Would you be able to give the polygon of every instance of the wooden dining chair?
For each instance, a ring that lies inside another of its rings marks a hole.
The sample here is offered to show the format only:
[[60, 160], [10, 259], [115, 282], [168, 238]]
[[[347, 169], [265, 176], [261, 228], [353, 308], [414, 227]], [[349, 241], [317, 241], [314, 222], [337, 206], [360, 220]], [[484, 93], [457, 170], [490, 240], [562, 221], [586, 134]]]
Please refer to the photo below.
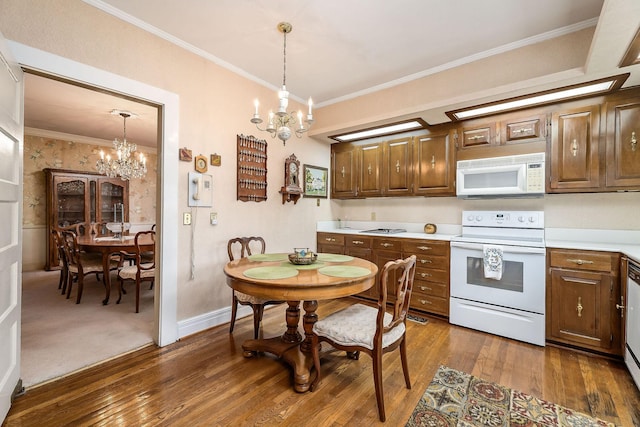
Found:
[[[253, 309], [254, 333], [254, 339], [258, 339], [260, 326], [265, 306], [270, 305], [275, 305], [284, 303], [284, 301], [275, 301], [258, 298], [238, 291], [233, 290], [232, 305], [232, 309], [229, 333], [232, 333], [235, 325], [238, 304], [249, 306]], [[229, 240], [227, 246], [229, 261], [246, 257], [252, 255], [252, 245], [254, 251], [259, 250], [259, 253], [264, 254], [266, 249], [266, 243], [262, 237], [237, 237]]]
[[67, 285], [69, 278], [69, 274], [68, 263], [66, 257], [63, 238], [61, 230], [57, 229], [51, 229], [53, 241], [57, 249], [58, 257], [58, 262], [60, 269], [60, 273], [59, 284], [58, 289], [61, 289], [61, 294], [65, 294], [67, 289]]
[[[399, 347], [406, 388], [411, 389], [406, 352], [406, 318], [409, 307], [415, 273], [416, 255], [406, 258], [387, 262], [380, 273], [380, 292], [377, 308], [361, 304], [356, 304], [332, 314], [316, 322], [313, 327], [312, 344], [313, 360], [317, 375], [310, 388], [312, 392], [316, 389], [321, 379], [321, 372], [319, 351], [321, 342], [325, 341], [337, 349], [346, 351], [349, 357], [358, 359], [361, 351], [372, 356], [374, 381], [379, 418], [384, 422], [386, 418], [384, 406], [382, 375], [382, 355]], [[388, 286], [395, 286], [396, 298], [392, 313], [387, 312], [387, 304]], [[397, 283], [390, 283], [392, 277], [398, 277]]]
[[[78, 286], [76, 300], [76, 304], [79, 304], [81, 300], [84, 286], [84, 279], [87, 274], [95, 273], [96, 275], [103, 274], [102, 279], [103, 285], [106, 285], [104, 274], [109, 274], [109, 271], [103, 272], [102, 255], [97, 253], [88, 253], [80, 250], [77, 241], [77, 236], [74, 231], [66, 230], [61, 231], [65, 258], [66, 258], [68, 269], [68, 278], [66, 299], [70, 298], [74, 280], [77, 280]], [[117, 262], [112, 261], [110, 265], [110, 270], [118, 268]]]
[[[135, 312], [139, 314], [140, 298], [140, 286], [142, 282], [149, 281], [153, 285], [155, 278], [155, 255], [151, 256], [147, 259], [143, 259], [143, 254], [150, 251], [142, 248], [140, 241], [144, 236], [149, 235], [155, 243], [155, 231], [148, 230], [136, 233], [134, 240], [135, 250], [133, 254], [134, 258], [134, 265], [123, 266], [118, 272], [119, 287], [118, 285], [119, 296], [117, 302], [119, 304], [123, 294], [127, 294], [124, 290], [124, 281], [134, 281], [136, 288], [136, 308]], [[120, 252], [123, 259], [121, 266], [125, 258], [132, 255], [128, 252]]]

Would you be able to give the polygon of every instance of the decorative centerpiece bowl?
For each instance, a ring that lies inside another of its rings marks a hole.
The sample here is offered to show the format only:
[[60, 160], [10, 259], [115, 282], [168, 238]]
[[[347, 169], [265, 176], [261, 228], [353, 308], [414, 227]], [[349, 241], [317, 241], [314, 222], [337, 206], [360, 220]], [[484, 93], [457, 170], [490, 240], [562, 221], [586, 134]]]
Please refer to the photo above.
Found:
[[127, 222], [122, 223], [118, 222], [110, 222], [106, 224], [107, 229], [113, 233], [120, 234], [124, 232], [129, 230], [131, 227], [131, 223]]
[[309, 265], [315, 263], [317, 259], [317, 254], [309, 251], [308, 248], [295, 248], [294, 253], [288, 254], [289, 261], [293, 264], [298, 265]]

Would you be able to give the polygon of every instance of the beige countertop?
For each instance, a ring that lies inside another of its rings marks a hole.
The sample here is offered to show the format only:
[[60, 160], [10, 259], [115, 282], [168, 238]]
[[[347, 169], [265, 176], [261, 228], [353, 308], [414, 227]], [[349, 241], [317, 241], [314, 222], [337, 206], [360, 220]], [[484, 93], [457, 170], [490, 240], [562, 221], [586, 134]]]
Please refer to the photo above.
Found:
[[619, 252], [640, 263], [640, 231], [636, 230], [607, 230], [585, 229], [571, 229], [547, 228], [545, 231], [545, 237], [546, 247], [551, 248], [559, 248], [603, 251], [612, 252]]
[[[449, 224], [436, 224], [437, 228], [437, 232], [433, 234], [428, 234], [424, 232], [424, 224], [391, 222], [382, 222], [348, 221], [345, 227], [344, 222], [340, 224], [336, 221], [322, 221], [317, 223], [317, 232], [326, 232], [342, 234], [356, 234], [364, 236], [385, 237], [391, 237], [415, 239], [425, 239], [449, 241], [454, 237], [461, 233], [461, 226]], [[406, 232], [396, 233], [376, 233], [372, 232], [362, 233], [364, 231], [378, 228], [401, 229], [407, 230]]]

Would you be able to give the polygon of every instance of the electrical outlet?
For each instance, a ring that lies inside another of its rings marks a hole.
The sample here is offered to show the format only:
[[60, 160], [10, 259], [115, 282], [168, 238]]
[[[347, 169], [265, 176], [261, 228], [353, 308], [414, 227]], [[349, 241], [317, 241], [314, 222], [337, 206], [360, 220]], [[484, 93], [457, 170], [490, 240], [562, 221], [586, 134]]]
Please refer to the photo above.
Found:
[[183, 225], [191, 225], [191, 213], [187, 212], [183, 213]]
[[217, 212], [211, 212], [210, 215], [210, 221], [211, 225], [217, 225], [218, 223]]

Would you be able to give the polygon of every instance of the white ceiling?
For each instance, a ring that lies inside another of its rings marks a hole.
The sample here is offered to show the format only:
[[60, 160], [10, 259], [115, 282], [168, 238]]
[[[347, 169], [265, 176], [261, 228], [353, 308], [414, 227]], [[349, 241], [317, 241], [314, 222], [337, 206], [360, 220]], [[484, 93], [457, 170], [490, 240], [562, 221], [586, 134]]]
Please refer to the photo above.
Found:
[[[630, 4], [637, 0], [469, 0], [329, 0], [316, 1], [284, 0], [191, 0], [180, 2], [169, 0], [84, 0], [92, 5], [143, 28], [253, 80], [275, 89], [282, 84], [283, 60], [283, 36], [275, 28], [280, 21], [288, 21], [294, 26], [287, 38], [287, 88], [300, 102], [310, 96], [318, 106], [326, 105], [501, 52], [598, 24], [588, 66], [600, 72], [610, 69], [619, 74], [617, 65], [640, 21], [638, 16], [632, 17], [634, 27], [630, 30], [619, 23], [627, 18], [612, 6], [608, 17], [601, 16], [602, 8], [619, 3]], [[25, 126], [78, 134], [110, 140], [122, 133], [121, 119], [108, 113], [113, 109], [130, 109], [142, 116], [137, 125], [133, 120], [127, 123], [127, 133], [139, 143], [156, 145], [156, 110], [82, 89], [76, 89], [72, 96], [67, 95], [68, 85], [56, 82], [57, 88], [49, 86], [50, 80], [29, 76], [26, 86]], [[610, 42], [625, 42], [612, 53]], [[105, 120], [99, 125], [98, 116]]]

